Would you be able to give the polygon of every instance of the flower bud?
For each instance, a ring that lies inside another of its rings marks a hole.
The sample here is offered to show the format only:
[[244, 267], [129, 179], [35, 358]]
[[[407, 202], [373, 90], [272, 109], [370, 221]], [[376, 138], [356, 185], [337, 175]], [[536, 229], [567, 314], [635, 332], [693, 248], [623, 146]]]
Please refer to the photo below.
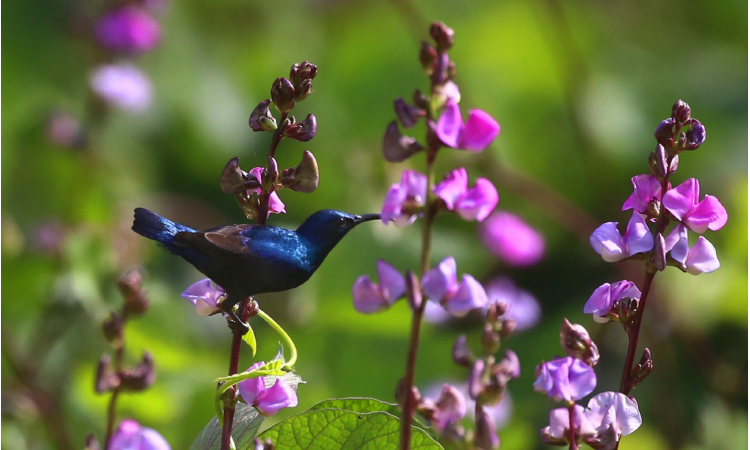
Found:
[[285, 188], [289, 188], [298, 192], [305, 193], [313, 192], [317, 187], [319, 183], [319, 172], [317, 163], [313, 153], [304, 150], [302, 159], [298, 166], [284, 170], [281, 177], [281, 183]]
[[468, 384], [468, 389], [470, 398], [476, 400], [485, 388], [485, 382], [483, 381], [485, 365], [485, 360], [479, 359], [474, 362], [469, 375]]
[[690, 119], [691, 109], [688, 104], [681, 100], [679, 100], [673, 105], [672, 112], [672, 118], [679, 123], [683, 123]]
[[454, 62], [453, 61], [449, 61], [447, 66], [446, 73], [446, 77], [447, 81], [451, 81], [451, 80], [455, 79], [456, 73], [456, 66]]
[[674, 134], [675, 120], [672, 118], [661, 121], [654, 134], [654, 135], [658, 143], [662, 145], [667, 148], [672, 148], [674, 145]]
[[473, 362], [475, 358], [472, 352], [467, 343], [467, 339], [465, 335], [459, 335], [454, 344], [452, 350], [452, 358], [455, 363], [460, 366], [465, 367], [471, 367]]
[[498, 319], [500, 317], [507, 313], [508, 306], [508, 302], [505, 300], [497, 300], [491, 302], [488, 307], [485, 319], [485, 323], [495, 323]]
[[654, 245], [653, 254], [650, 261], [653, 266], [659, 271], [663, 271], [666, 266], [666, 252], [665, 248], [666, 244], [662, 233], [657, 233]]
[[263, 131], [275, 131], [277, 128], [276, 120], [270, 112], [269, 109], [270, 99], [266, 99], [258, 104], [252, 112], [249, 118], [249, 125], [252, 130], [256, 132]]
[[581, 360], [588, 365], [593, 368], [599, 360], [599, 354], [597, 346], [591, 339], [588, 332], [582, 325], [576, 324], [572, 324], [565, 318], [560, 331], [561, 346], [568, 356]]
[[301, 83], [305, 80], [311, 80], [315, 78], [317, 74], [317, 66], [305, 60], [302, 64], [294, 64], [291, 69], [289, 78], [295, 87]]
[[646, 347], [643, 352], [642, 356], [639, 362], [633, 369], [631, 376], [631, 388], [634, 388], [648, 377], [651, 373], [653, 369], [653, 362], [651, 356], [650, 350]]
[[130, 314], [139, 315], [144, 313], [151, 304], [146, 297], [146, 291], [141, 287], [142, 279], [141, 275], [137, 270], [132, 270], [121, 275], [117, 282], [119, 290], [125, 301], [125, 313]]
[[295, 90], [291, 82], [285, 78], [277, 78], [272, 86], [271, 93], [271, 99], [275, 106], [279, 112], [286, 113], [293, 109], [295, 104]]
[[664, 148], [661, 144], [658, 144], [656, 150], [649, 155], [649, 166], [653, 175], [659, 178], [663, 178], [667, 173], [668, 168], [667, 165], [667, 157], [666, 152]]
[[500, 322], [499, 333], [501, 339], [507, 338], [516, 328], [516, 321], [513, 319], [507, 319]]
[[100, 450], [100, 446], [98, 442], [98, 441], [93, 433], [89, 433], [86, 438], [85, 443], [85, 449], [83, 450]]
[[396, 121], [392, 121], [387, 127], [383, 143], [383, 157], [389, 162], [400, 162], [405, 160], [414, 154], [422, 150], [424, 148], [412, 137], [401, 135]]
[[119, 347], [122, 336], [124, 322], [122, 317], [118, 312], [113, 311], [110, 316], [110, 317], [105, 320], [102, 325], [102, 329], [106, 340], [115, 347]]
[[95, 391], [100, 394], [111, 390], [120, 385], [120, 381], [116, 374], [111, 370], [111, 359], [109, 355], [103, 353], [98, 366], [95, 381]]
[[621, 323], [623, 324], [623, 328], [627, 331], [629, 331], [631, 325], [631, 321], [633, 317], [634, 317], [638, 307], [638, 299], [626, 297], [619, 300], [617, 307], [618, 315]]
[[270, 156], [268, 158], [268, 163], [267, 168], [264, 172], [266, 179], [263, 181], [267, 181], [270, 184], [275, 184], [279, 174], [278, 169], [278, 165], [274, 157]]
[[220, 184], [222, 191], [228, 194], [236, 195], [250, 188], [246, 185], [250, 181], [258, 181], [253, 177], [248, 177], [246, 172], [241, 170], [238, 163], [238, 156], [230, 160], [225, 167], [221, 175]]
[[119, 375], [122, 389], [130, 391], [139, 391], [144, 390], [149, 387], [154, 383], [156, 374], [155, 375], [154, 361], [152, 355], [148, 352], [144, 352], [142, 361], [135, 368], [126, 368], [121, 371]]
[[476, 430], [474, 440], [474, 445], [477, 449], [486, 450], [496, 450], [500, 448], [500, 441], [493, 418], [483, 409], [476, 419]]
[[413, 127], [421, 117], [425, 117], [426, 113], [424, 110], [411, 106], [400, 97], [395, 100], [394, 105], [396, 113], [402, 125], [409, 129]]
[[706, 137], [706, 133], [705, 128], [698, 120], [694, 119], [690, 119], [689, 123], [691, 127], [686, 136], [686, 143], [684, 149], [687, 150], [694, 150], [698, 148], [705, 141]]
[[312, 114], [308, 114], [307, 118], [303, 121], [298, 123], [295, 122], [293, 117], [288, 127], [284, 131], [285, 136], [300, 141], [306, 142], [312, 139], [315, 135], [317, 128], [317, 122], [315, 116]]
[[427, 96], [418, 89], [416, 89], [413, 94], [412, 101], [416, 107], [425, 110], [429, 108], [429, 100]]
[[447, 27], [443, 22], [433, 22], [430, 29], [429, 33], [432, 38], [437, 44], [437, 51], [442, 53], [448, 50], [453, 46], [454, 40], [454, 30]]
[[679, 156], [675, 154], [670, 161], [668, 173], [671, 174], [675, 173], [677, 171], [679, 163]]
[[419, 404], [421, 397], [419, 391], [416, 387], [412, 386], [411, 388], [410, 395], [408, 390], [407, 390], [405, 378], [402, 377], [399, 381], [396, 388], [395, 394], [395, 398], [397, 403], [402, 409], [405, 407], [407, 399], [410, 396], [413, 403], [415, 405]]
[[512, 379], [517, 379], [521, 374], [520, 362], [516, 353], [511, 350], [507, 350], [503, 359], [500, 363], [496, 364], [492, 367], [492, 371], [495, 376], [504, 378], [506, 382]]
[[407, 271], [406, 276], [406, 297], [409, 304], [411, 308], [415, 311], [420, 308], [423, 300], [421, 286], [418, 277], [411, 271]]
[[273, 442], [272, 442], [270, 438], [265, 438], [267, 439], [261, 440], [260, 438], [256, 438], [253, 442], [253, 446], [250, 448], [253, 450], [274, 450], [275, 447]]
[[481, 337], [482, 348], [486, 356], [492, 355], [499, 350], [500, 346], [500, 337], [496, 331], [493, 328], [491, 324], [485, 324], [484, 330]]
[[423, 41], [420, 49], [419, 58], [423, 68], [427, 75], [431, 75], [434, 69], [437, 59], [437, 53], [434, 47], [426, 42]]

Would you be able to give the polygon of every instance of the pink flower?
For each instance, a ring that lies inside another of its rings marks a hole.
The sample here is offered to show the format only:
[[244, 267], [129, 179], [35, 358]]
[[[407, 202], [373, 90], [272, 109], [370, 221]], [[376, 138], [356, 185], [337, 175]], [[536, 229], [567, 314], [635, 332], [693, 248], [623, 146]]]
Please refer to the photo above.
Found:
[[181, 295], [181, 297], [189, 300], [195, 307], [198, 314], [202, 316], [209, 316], [215, 314], [220, 311], [219, 301], [225, 294], [225, 290], [207, 278], [195, 283], [188, 287]]
[[727, 222], [727, 211], [715, 196], [707, 195], [699, 202], [700, 187], [697, 179], [691, 178], [674, 188], [666, 192], [663, 198], [663, 205], [677, 220], [681, 221], [691, 230], [697, 233], [702, 233], [709, 229], [716, 231], [722, 228]]
[[685, 224], [678, 224], [668, 235], [665, 239], [665, 251], [670, 252], [671, 258], [678, 262], [683, 270], [693, 275], [698, 275], [701, 273], [709, 273], [717, 270], [720, 266], [714, 246], [708, 240], [700, 235], [696, 244], [691, 249], [689, 246], [687, 228]]
[[[268, 212], [268, 216], [272, 213], [276, 214], [285, 213], [285, 204], [281, 201], [276, 192], [272, 192], [269, 197]], [[256, 167], [249, 171], [249, 174], [253, 175], [258, 181], [262, 183], [262, 175], [263, 167]], [[254, 189], [247, 190], [249, 196], [252, 192], [256, 192], [259, 196], [261, 192], [261, 188]]]
[[158, 45], [161, 33], [159, 24], [143, 9], [134, 5], [125, 5], [106, 13], [95, 25], [96, 37], [102, 46], [113, 51], [125, 53], [142, 53], [152, 50]]
[[643, 214], [647, 211], [649, 203], [655, 200], [659, 202], [661, 193], [661, 182], [656, 177], [646, 174], [634, 176], [631, 180], [634, 191], [622, 206], [622, 210], [634, 209], [634, 211]]
[[479, 178], [473, 188], [468, 189], [468, 177], [465, 168], [459, 168], [447, 174], [444, 180], [435, 186], [434, 193], [444, 201], [448, 210], [454, 211], [465, 220], [476, 220], [481, 222], [489, 215], [498, 203], [498, 196], [497, 191], [490, 181], [484, 178]]
[[381, 219], [386, 226], [390, 221], [394, 221], [395, 225], [401, 227], [411, 224], [416, 220], [416, 214], [414, 211], [424, 205], [426, 201], [428, 180], [426, 176], [416, 171], [408, 170], [403, 172], [400, 184], [393, 184], [386, 196], [381, 213]]
[[588, 404], [588, 408], [585, 412], [587, 418], [596, 429], [594, 438], [606, 446], [605, 448], [614, 448], [620, 437], [630, 434], [639, 428], [642, 423], [642, 419], [637, 404], [625, 395], [618, 392], [603, 392], [591, 398]]
[[475, 109], [470, 111], [468, 120], [464, 123], [462, 119], [460, 110], [456, 102], [449, 100], [437, 124], [436, 132], [441, 141], [449, 147], [467, 150], [474, 152], [481, 152], [497, 137], [500, 131], [500, 126], [490, 115], [483, 111]]
[[352, 289], [353, 293], [354, 306], [357, 311], [367, 314], [373, 313], [388, 308], [406, 292], [406, 286], [404, 276], [396, 269], [382, 260], [377, 261], [377, 268], [380, 285], [373, 283], [368, 276], [364, 275], [360, 276], [355, 282]]
[[[283, 408], [297, 406], [298, 400], [296, 393], [287, 383], [278, 378], [271, 387], [267, 387], [265, 377], [262, 376], [254, 378], [250, 378], [239, 383], [239, 393], [248, 405], [255, 407], [261, 415], [268, 417], [273, 415]], [[248, 370], [248, 372], [262, 366], [264, 362], [259, 362], [252, 365]]]
[[111, 438], [108, 447], [111, 450], [170, 450], [171, 448], [165, 439], [159, 433], [152, 429], [146, 427], [142, 427], [139, 423], [131, 419], [126, 419], [121, 421]]
[[615, 303], [624, 298], [641, 299], [641, 293], [634, 283], [626, 280], [623, 280], [612, 284], [606, 283], [597, 288], [590, 297], [586, 303], [583, 310], [587, 314], [593, 314], [595, 321], [602, 323], [607, 323], [610, 319], [606, 317], [612, 310]]
[[580, 360], [569, 357], [565, 357], [546, 362], [537, 367], [537, 379], [534, 384], [534, 390], [545, 394], [554, 400], [567, 402], [579, 400], [592, 392], [596, 385], [596, 376], [592, 368]]
[[623, 260], [638, 253], [646, 252], [652, 249], [654, 244], [653, 237], [650, 233], [645, 221], [641, 215], [635, 212], [629, 222], [624, 236], [620, 235], [617, 229], [617, 222], [609, 222], [602, 225], [594, 231], [590, 238], [590, 243], [595, 251], [607, 262], [615, 262]]
[[107, 103], [132, 113], [141, 113], [148, 109], [151, 103], [152, 90], [151, 83], [147, 76], [136, 67], [126, 63], [98, 66], [90, 76], [90, 85], [93, 91]]
[[485, 220], [479, 227], [480, 237], [489, 250], [509, 265], [515, 267], [525, 267], [535, 264], [540, 261], [544, 254], [545, 244], [543, 236], [536, 230], [531, 227], [518, 216], [506, 211], [496, 211]]
[[[564, 445], [570, 442], [570, 413], [568, 408], [557, 408], [550, 411], [549, 416], [550, 425], [541, 430], [542, 441], [548, 444], [555, 445]], [[592, 436], [596, 433], [596, 429], [587, 416], [583, 406], [574, 405], [574, 422], [577, 440], [586, 438]]]
[[454, 257], [448, 257], [437, 266], [426, 273], [422, 279], [423, 288], [429, 299], [440, 304], [455, 316], [459, 317], [474, 309], [486, 306], [488, 301], [484, 289], [478, 281], [469, 275], [464, 275], [460, 284], [456, 281], [456, 263]]

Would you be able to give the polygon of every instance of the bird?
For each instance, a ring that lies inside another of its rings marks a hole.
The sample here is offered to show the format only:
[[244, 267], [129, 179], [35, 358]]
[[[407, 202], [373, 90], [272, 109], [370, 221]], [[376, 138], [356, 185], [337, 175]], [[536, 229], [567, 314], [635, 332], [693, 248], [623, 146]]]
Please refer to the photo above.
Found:
[[235, 321], [229, 327], [244, 334], [250, 329], [234, 312], [233, 306], [248, 297], [259, 294], [286, 291], [299, 286], [308, 280], [320, 266], [329, 253], [351, 229], [362, 223], [379, 219], [379, 214], [354, 215], [334, 210], [323, 210], [313, 213], [295, 230], [259, 224], [242, 224], [223, 226], [200, 231], [174, 222], [144, 208], [135, 208], [132, 231], [156, 242], [174, 254], [181, 257], [222, 288], [227, 295], [219, 307]]

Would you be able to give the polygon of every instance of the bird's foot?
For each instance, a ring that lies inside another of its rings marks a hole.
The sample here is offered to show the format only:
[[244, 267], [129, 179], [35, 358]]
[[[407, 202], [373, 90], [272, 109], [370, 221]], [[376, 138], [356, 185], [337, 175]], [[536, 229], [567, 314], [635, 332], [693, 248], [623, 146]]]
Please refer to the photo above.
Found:
[[228, 326], [234, 334], [238, 333], [243, 336], [249, 332], [250, 328], [249, 324], [238, 320], [232, 319], [228, 319]]

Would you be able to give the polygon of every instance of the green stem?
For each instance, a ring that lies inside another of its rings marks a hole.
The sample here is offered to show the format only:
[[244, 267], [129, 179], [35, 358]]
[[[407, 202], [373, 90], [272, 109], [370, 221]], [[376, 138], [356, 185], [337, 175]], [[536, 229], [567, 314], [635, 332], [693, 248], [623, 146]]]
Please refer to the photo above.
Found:
[[291, 371], [297, 360], [297, 350], [295, 344], [287, 333], [267, 314], [263, 310], [258, 309], [257, 315], [264, 319], [280, 336], [284, 342], [289, 347], [290, 353], [290, 359], [284, 363], [281, 370], [287, 371]]

